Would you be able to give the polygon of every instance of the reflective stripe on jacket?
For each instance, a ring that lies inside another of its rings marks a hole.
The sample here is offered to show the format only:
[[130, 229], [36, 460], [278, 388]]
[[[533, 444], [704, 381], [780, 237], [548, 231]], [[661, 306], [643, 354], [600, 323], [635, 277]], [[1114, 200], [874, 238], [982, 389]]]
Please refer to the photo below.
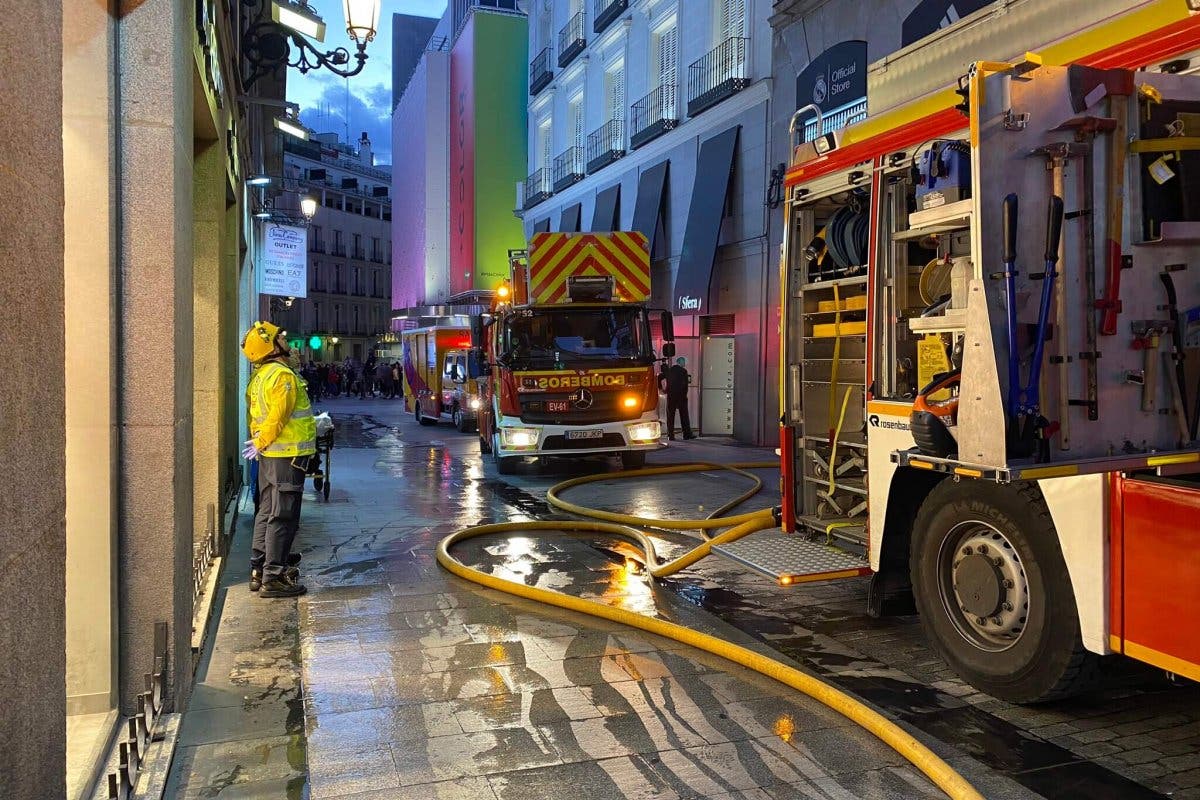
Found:
[[252, 377], [248, 391], [251, 438], [264, 457], [293, 457], [315, 453], [316, 427], [308, 395], [298, 375], [286, 365], [272, 361], [261, 366]]

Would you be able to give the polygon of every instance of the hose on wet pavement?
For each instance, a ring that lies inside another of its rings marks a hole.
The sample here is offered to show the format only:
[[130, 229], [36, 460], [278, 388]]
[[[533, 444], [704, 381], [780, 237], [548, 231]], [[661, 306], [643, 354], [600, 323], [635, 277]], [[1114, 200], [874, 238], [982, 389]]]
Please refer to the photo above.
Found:
[[[775, 510], [767, 509], [725, 517], [715, 516], [700, 520], [670, 520], [638, 517], [579, 505], [560, 498], [564, 490], [591, 482], [727, 469], [749, 477], [755, 484], [752, 489], [720, 508], [718, 512], [734, 507], [762, 489], [762, 480], [745, 470], [778, 467], [773, 461], [727, 465], [684, 464], [580, 477], [561, 482], [550, 489], [546, 497], [553, 507], [592, 519], [496, 523], [465, 528], [447, 536], [437, 546], [436, 561], [449, 572], [468, 581], [515, 596], [598, 617], [663, 636], [719, 656], [774, 679], [813, 698], [876, 736], [917, 768], [953, 800], [984, 800], [982, 796], [966, 779], [910, 733], [860, 701], [809, 674], [743, 646], [668, 621], [604, 603], [510, 580], [465, 565], [450, 554], [453, 545], [476, 537], [500, 533], [559, 532], [604, 534], [628, 541], [641, 548], [648, 573], [656, 579], [680, 571], [708, 555], [713, 546], [728, 543], [756, 531], [779, 525]], [[706, 531], [725, 527], [730, 529], [705, 541], [671, 561], [660, 563], [653, 540], [639, 528]]]

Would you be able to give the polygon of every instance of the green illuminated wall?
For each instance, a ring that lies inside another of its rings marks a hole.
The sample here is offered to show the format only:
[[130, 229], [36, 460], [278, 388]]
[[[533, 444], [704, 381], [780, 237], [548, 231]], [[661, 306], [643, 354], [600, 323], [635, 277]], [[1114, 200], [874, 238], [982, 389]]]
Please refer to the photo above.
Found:
[[474, 289], [491, 289], [508, 276], [507, 250], [526, 247], [522, 221], [513, 215], [516, 183], [526, 178], [528, 38], [525, 16], [507, 15], [477, 11], [473, 13], [474, 43], [475, 155], [474, 159], [475, 267], [471, 282]]

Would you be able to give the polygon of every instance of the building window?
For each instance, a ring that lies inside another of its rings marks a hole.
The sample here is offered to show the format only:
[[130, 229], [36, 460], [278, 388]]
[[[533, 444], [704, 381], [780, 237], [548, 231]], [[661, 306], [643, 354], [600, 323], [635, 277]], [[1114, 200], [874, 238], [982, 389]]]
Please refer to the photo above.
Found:
[[378, 270], [372, 271], [372, 296], [377, 297], [381, 296], [379, 290], [379, 279], [380, 275]]
[[353, 313], [354, 331], [356, 334], [361, 333], [360, 318], [360, 308], [356, 305], [353, 309]]
[[567, 117], [568, 125], [568, 133], [571, 138], [569, 143], [570, 147], [582, 148], [584, 144], [584, 98], [582, 88], [569, 100]]
[[714, 15], [714, 27], [716, 35], [714, 44], [719, 44], [732, 38], [740, 38], [744, 36], [744, 0], [715, 0]]
[[676, 88], [678, 84], [678, 37], [676, 19], [672, 17], [655, 31], [652, 36], [650, 67], [652, 73], [651, 82], [662, 88], [662, 119], [677, 119], [675, 108], [676, 104]]
[[335, 332], [344, 332], [342, 316], [342, 308], [341, 304], [335, 304], [334, 307], [335, 327], [334, 328]]
[[358, 266], [353, 267], [352, 276], [351, 292], [356, 295], [360, 294], [361, 282], [361, 272]]
[[537, 143], [536, 162], [539, 169], [549, 169], [552, 161], [552, 121], [549, 114], [538, 123], [536, 143]]
[[541, 4], [541, 9], [537, 17], [537, 28], [538, 50], [552, 46], [553, 34], [553, 23], [552, 16], [553, 6], [550, 0], [544, 0]]
[[320, 290], [320, 266], [319, 262], [314, 262], [311, 275], [310, 276], [310, 284], [309, 288], [312, 290]]
[[313, 302], [314, 318], [314, 331], [321, 331], [321, 306], [320, 302]]
[[363, 259], [364, 255], [362, 247], [362, 239], [361, 234], [354, 233], [353, 236], [353, 257], [357, 259]]
[[607, 110], [609, 119], [624, 119], [625, 97], [625, 77], [624, 60], [619, 60], [606, 69], [604, 82], [605, 90], [605, 106]]
[[334, 284], [332, 288], [334, 292], [340, 293], [344, 291], [343, 285], [342, 266], [340, 265], [335, 265], [335, 269]]

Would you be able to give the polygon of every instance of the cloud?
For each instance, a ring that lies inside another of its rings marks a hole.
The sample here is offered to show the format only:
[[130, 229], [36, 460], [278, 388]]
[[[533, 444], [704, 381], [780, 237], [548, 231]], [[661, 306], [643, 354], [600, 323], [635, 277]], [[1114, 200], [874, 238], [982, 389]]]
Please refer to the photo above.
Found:
[[353, 145], [356, 141], [365, 130], [372, 143], [377, 163], [391, 164], [391, 122], [390, 87], [380, 84], [364, 88], [351, 86], [349, 94], [342, 80], [332, 76], [321, 79], [321, 87], [301, 109], [301, 121], [317, 132], [334, 132]]

